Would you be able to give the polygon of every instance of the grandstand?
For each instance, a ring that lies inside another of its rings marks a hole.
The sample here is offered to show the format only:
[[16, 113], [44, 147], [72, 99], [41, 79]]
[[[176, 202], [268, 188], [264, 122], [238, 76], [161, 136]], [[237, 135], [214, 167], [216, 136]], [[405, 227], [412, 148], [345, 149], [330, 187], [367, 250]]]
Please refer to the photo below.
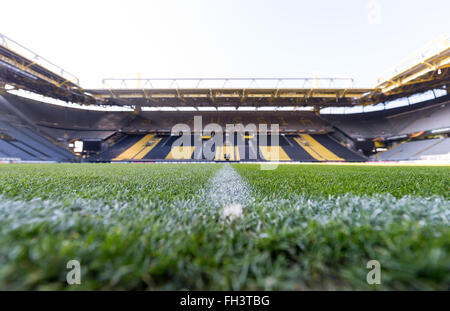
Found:
[[[448, 37], [441, 38], [426, 49], [427, 53], [413, 55], [408, 65], [382, 77], [375, 88], [356, 88], [352, 79], [325, 78], [271, 79], [104, 79], [105, 89], [83, 90], [76, 77], [35, 54], [27, 57], [19, 52], [33, 53], [7, 37], [0, 35], [0, 158], [4, 161], [106, 162], [127, 161], [282, 161], [305, 162], [336, 162], [448, 160], [450, 151], [450, 93], [448, 95], [450, 51]], [[241, 133], [246, 138], [239, 144], [237, 134], [226, 130], [228, 124], [247, 126], [253, 124], [279, 125], [279, 142], [271, 143], [273, 134], [259, 130]], [[188, 143], [181, 146], [174, 143], [182, 136], [172, 128], [180, 123], [189, 126]], [[203, 124], [215, 124], [225, 130], [206, 133], [194, 126], [194, 117], [201, 117]], [[224, 143], [210, 148], [212, 135]], [[209, 148], [213, 156], [206, 157], [203, 151]], [[345, 113], [346, 109], [357, 112]]]
[[[76, 161], [76, 156], [60, 145], [50, 136], [43, 131], [33, 126], [33, 123], [27, 122], [27, 118], [20, 118], [20, 114], [5, 100], [0, 97], [0, 157], [6, 159], [17, 159], [25, 161], [46, 161], [69, 162]], [[8, 111], [8, 105], [11, 109]]]
[[448, 127], [450, 118], [450, 106], [448, 103], [450, 96], [446, 95], [435, 99], [425, 101], [417, 104], [404, 106], [399, 108], [385, 109], [379, 111], [346, 115], [328, 115], [324, 116], [326, 120], [330, 122], [332, 126], [337, 127], [344, 132], [354, 138], [372, 138], [383, 137], [385, 138], [393, 136], [415, 133], [422, 131], [429, 131]]
[[448, 154], [449, 138], [439, 139], [428, 139], [411, 141], [397, 144], [393, 146], [390, 150], [374, 155], [374, 159], [385, 160], [417, 160], [424, 159], [425, 156], [431, 156], [444, 155]]

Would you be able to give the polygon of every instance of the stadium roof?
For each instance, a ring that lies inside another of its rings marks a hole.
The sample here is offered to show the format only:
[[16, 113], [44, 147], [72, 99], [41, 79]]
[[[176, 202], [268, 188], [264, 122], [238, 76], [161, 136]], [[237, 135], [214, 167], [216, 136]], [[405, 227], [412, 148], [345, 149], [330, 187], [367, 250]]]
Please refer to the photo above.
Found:
[[442, 88], [448, 89], [450, 85], [450, 46], [448, 36], [443, 36], [409, 57], [393, 70], [381, 76], [378, 85], [373, 88], [356, 88], [352, 78], [262, 78], [175, 79], [104, 79], [104, 88], [84, 90], [80, 87], [76, 77], [0, 33], [0, 89], [6, 89], [6, 84], [16, 89], [22, 89], [65, 101], [84, 104], [142, 107], [181, 107], [185, 106], [194, 107], [274, 107], [293, 106], [336, 107], [375, 104], [431, 89]]
[[24, 89], [66, 101], [95, 104], [95, 99], [88, 97], [80, 87], [78, 78], [11, 39], [1, 34], [0, 35], [0, 88], [2, 82], [10, 84], [19, 89]]
[[[192, 106], [196, 107], [213, 106], [233, 106], [237, 107], [246, 106], [345, 106], [354, 105], [361, 96], [372, 90], [368, 88], [353, 88], [353, 79], [343, 78], [273, 78], [205, 79], [200, 78], [196, 79], [105, 79], [104, 84], [108, 88], [87, 90], [87, 92], [111, 105], [152, 106]], [[131, 84], [142, 84], [142, 87], [127, 87]]]
[[378, 84], [370, 94], [364, 98], [371, 102], [382, 102], [395, 99], [401, 97], [412, 95], [412, 94], [438, 88], [444, 88], [449, 89], [450, 83], [450, 39], [446, 36], [442, 36], [436, 40], [431, 42], [421, 49], [411, 55], [394, 68], [382, 74], [378, 80]]

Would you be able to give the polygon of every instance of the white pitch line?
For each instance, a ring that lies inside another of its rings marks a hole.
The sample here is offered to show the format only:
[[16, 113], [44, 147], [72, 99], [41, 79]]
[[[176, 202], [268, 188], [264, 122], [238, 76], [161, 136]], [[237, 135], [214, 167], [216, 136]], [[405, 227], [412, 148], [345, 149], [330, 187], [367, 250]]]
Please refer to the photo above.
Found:
[[207, 193], [207, 198], [210, 203], [211, 201], [212, 206], [221, 209], [222, 218], [229, 220], [234, 220], [243, 217], [243, 210], [252, 198], [251, 193], [246, 184], [242, 179], [242, 178], [229, 164], [225, 164], [212, 178]]

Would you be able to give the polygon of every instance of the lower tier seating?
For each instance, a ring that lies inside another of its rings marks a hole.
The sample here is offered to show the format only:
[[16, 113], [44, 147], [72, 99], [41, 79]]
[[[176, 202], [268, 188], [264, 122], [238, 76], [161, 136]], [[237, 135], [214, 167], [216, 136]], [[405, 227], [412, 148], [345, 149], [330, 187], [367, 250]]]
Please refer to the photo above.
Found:
[[372, 160], [379, 161], [398, 161], [415, 160], [438, 159], [439, 157], [444, 158], [450, 156], [450, 138], [445, 138], [443, 139], [432, 139], [411, 141], [402, 143], [395, 145], [387, 151], [378, 153], [372, 157]]
[[113, 146], [91, 160], [116, 161], [151, 161], [155, 160], [176, 161], [259, 161], [300, 161], [304, 162], [345, 161], [365, 161], [364, 157], [340, 144], [328, 135], [311, 135], [307, 134], [293, 135], [278, 135], [278, 142], [273, 141], [271, 136], [254, 135], [245, 137], [243, 143], [239, 143], [236, 133], [234, 137], [223, 135], [218, 144], [214, 144], [210, 136], [201, 138], [190, 134], [181, 145], [181, 136], [171, 136], [144, 134], [132, 134], [119, 141]]
[[14, 159], [22, 161], [46, 161], [69, 162], [76, 161], [76, 157], [67, 150], [57, 144], [41, 134], [25, 125], [20, 123], [15, 120], [5, 120], [3, 117], [0, 121], [0, 158], [5, 158]]

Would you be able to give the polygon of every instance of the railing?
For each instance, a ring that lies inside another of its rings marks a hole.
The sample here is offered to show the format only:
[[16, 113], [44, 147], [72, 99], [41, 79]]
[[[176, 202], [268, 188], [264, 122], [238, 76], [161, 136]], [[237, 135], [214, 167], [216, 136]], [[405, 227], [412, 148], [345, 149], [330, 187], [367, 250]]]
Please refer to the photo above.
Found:
[[392, 69], [384, 72], [378, 79], [378, 84], [390, 80], [397, 75], [418, 64], [435, 55], [436, 55], [450, 47], [450, 41], [448, 35], [442, 35], [437, 39], [429, 43], [424, 47], [412, 54], [401, 62], [401, 63]]
[[332, 78], [328, 77], [318, 77], [316, 78], [148, 78], [144, 79], [138, 78], [107, 78], [102, 80], [104, 87], [110, 89], [180, 89], [184, 88], [189, 89], [208, 89], [212, 88], [219, 89], [257, 89], [261, 88], [284, 89], [309, 88], [354, 88], [354, 79], [337, 77]]
[[27, 48], [18, 43], [4, 35], [0, 33], [0, 45], [28, 59], [33, 63], [37, 64], [50, 71], [60, 76], [66, 80], [70, 81], [78, 85], [79, 85], [79, 79], [74, 75], [61, 68]]

